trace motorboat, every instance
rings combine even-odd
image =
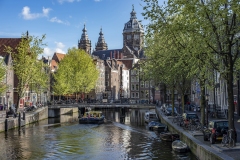
[[[145,111],[144,119],[146,123],[148,123],[152,121],[159,121],[159,119],[156,113],[157,112],[148,111],[146,113]]]
[[[90,110],[90,111],[85,112],[83,116],[79,118],[79,123],[82,124],[100,124],[104,123],[105,118],[102,113],[102,111],[94,111]]]
[[[188,151],[188,147],[186,143],[185,143],[180,140],[176,140],[172,142],[172,149],[177,152],[182,153],[187,152]]]
[[[167,125],[161,123],[156,121],[152,121],[148,123],[148,129],[152,131],[166,132],[167,130]]]
[[[160,134],[160,139],[164,141],[172,142],[176,140],[180,140],[180,138],[179,134],[175,133],[167,132],[163,132],[161,133]]]

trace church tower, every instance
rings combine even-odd
[[[84,32],[82,33],[80,41],[78,41],[78,49],[82,49],[85,50],[86,53],[91,54],[91,42],[88,37],[86,27],[84,23],[84,27],[82,31]]]
[[[106,44],[102,31],[102,27],[100,30],[98,41],[95,47],[96,52],[97,51],[102,50],[108,50],[107,42]]]
[[[125,23],[123,31],[123,49],[124,53],[128,53],[133,55],[134,57],[139,58],[143,57],[143,48],[144,38],[143,40],[144,34],[144,30],[142,24],[140,23],[142,22],[137,20],[136,13],[134,10],[134,5],[132,8],[132,12],[129,14],[131,15],[130,20],[126,23]]]

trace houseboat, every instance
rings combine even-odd
[[[94,111],[90,110],[92,111],[85,112],[83,116],[79,118],[79,123],[82,124],[100,124],[104,123],[105,118],[102,113],[101,111]]]

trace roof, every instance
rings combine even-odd
[[[97,56],[101,59],[103,60],[107,60],[109,56],[110,59],[111,55],[111,52],[113,57],[111,58],[114,58],[114,52],[117,52],[122,53],[122,49],[113,49],[111,50],[106,50],[94,51],[92,54],[92,55]]]
[[[5,50],[5,46],[9,46],[14,49],[16,48],[21,41],[22,38],[0,38],[0,55],[3,56],[7,55],[7,53],[3,50]]]
[[[55,53],[59,61],[60,61],[64,58],[65,54],[61,53]]]

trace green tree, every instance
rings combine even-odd
[[[234,117],[233,78],[234,72],[236,69],[236,63],[239,56],[238,53],[239,48],[234,49],[239,38],[240,28],[239,24],[240,20],[240,5],[239,1],[233,0],[211,0],[207,1],[203,0],[169,0],[167,5],[160,7],[157,0],[143,0],[148,3],[144,8],[146,12],[145,16],[150,18],[154,22],[149,27],[149,31],[150,35],[157,32],[161,32],[162,21],[166,19],[166,18],[171,19],[172,26],[169,31],[173,33],[181,33],[190,37],[191,40],[186,47],[187,52],[184,53],[190,56],[195,64],[204,60],[204,63],[200,63],[202,69],[199,73],[202,82],[206,83],[209,85],[211,80],[209,74],[212,72],[207,72],[208,69],[212,70],[213,69],[217,71],[226,82],[227,86],[228,102],[228,114],[229,128],[234,129]],[[177,41],[183,40],[180,34],[175,34]],[[200,69],[195,65],[193,65],[195,69]]]
[[[59,67],[57,71],[54,75],[55,82],[53,88],[55,93],[59,95],[73,94],[77,94],[83,92],[88,92],[95,88],[96,83],[99,74],[95,64],[94,64],[93,60],[90,55],[85,52],[85,51],[74,48],[70,48],[72,49],[69,49],[66,55],[59,65]]]
[[[7,85],[5,82],[6,74],[7,70],[7,66],[5,64],[3,59],[0,59],[0,94],[2,94],[6,92],[8,86]]]
[[[19,107],[19,100],[24,97],[25,91],[32,87],[31,86],[32,82],[41,86],[46,86],[47,78],[43,70],[43,62],[37,59],[39,55],[43,53],[43,49],[42,46],[44,46],[43,40],[45,39],[45,35],[44,35],[40,38],[32,36],[30,36],[27,31],[27,33],[23,34],[22,37],[21,41],[17,47],[16,48],[12,48],[8,46],[6,46],[6,52],[12,55],[13,59],[13,66],[14,72],[16,75],[18,79],[18,84],[17,88],[18,94],[18,103],[16,107],[17,111]]]

